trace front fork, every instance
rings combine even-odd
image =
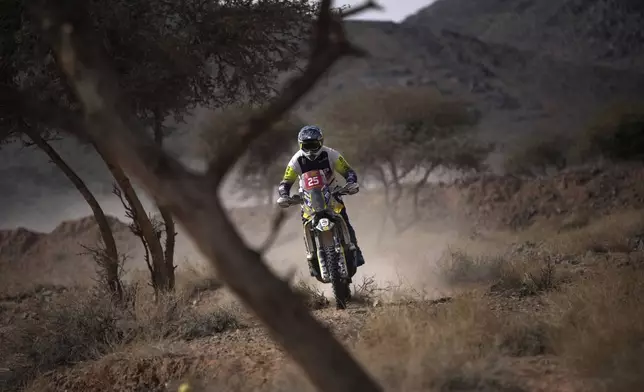
[[[312,226],[312,220],[308,220],[303,224],[304,236],[304,240],[307,256],[307,260],[311,261],[315,259],[315,246],[314,241],[312,237],[312,230],[314,230]],[[356,245],[352,243],[348,227],[341,215],[338,215],[341,227],[342,234],[344,238],[344,243],[348,245],[349,249],[354,250]]]
[[[316,253],[321,254],[319,241],[319,237],[313,238],[312,232],[315,230],[312,226],[312,220],[308,220],[303,224],[304,236],[307,260],[313,276],[315,271],[314,265],[318,263],[320,275],[323,275],[316,278],[324,283],[328,275],[326,260],[322,260],[320,256],[316,257]],[[334,249],[337,253],[342,255],[345,262],[341,266],[342,269],[341,274],[344,276],[348,276],[346,255],[343,243],[348,245],[349,251],[355,253],[356,251],[355,245],[351,243],[351,239],[348,227],[341,215],[337,215],[336,224],[340,224],[341,234],[344,238],[344,241],[340,241],[337,235],[334,235]],[[335,229],[334,232],[338,233]]]
[[[303,227],[304,231],[304,240],[306,251],[307,256],[307,260],[311,262],[315,259],[314,251],[315,245],[314,247],[313,239],[311,233],[312,226],[312,222],[313,221],[309,220],[304,223]]]

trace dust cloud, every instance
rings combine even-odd
[[[353,282],[358,284],[365,278],[374,279],[378,287],[394,287],[402,285],[429,293],[446,289],[436,276],[436,262],[447,248],[458,236],[458,231],[445,222],[422,222],[402,232],[398,231],[392,223],[383,219],[385,211],[379,191],[367,189],[356,195],[345,198],[350,219],[357,233],[358,240],[367,263],[358,270]],[[46,233],[51,232],[63,221],[80,219],[91,215],[91,210],[77,192],[71,191],[54,195],[43,195],[30,202],[32,208],[15,210],[9,217],[5,215],[2,224],[3,228],[25,227],[31,230]],[[274,245],[266,255],[265,259],[272,270],[281,277],[291,277],[317,286],[327,294],[331,291],[330,285],[322,285],[309,275],[306,263],[301,222],[298,207],[289,209],[290,218],[284,224]],[[221,196],[239,230],[250,246],[259,246],[267,236],[276,206],[258,205],[255,201],[238,197],[232,190],[232,180],[228,180]],[[206,263],[205,259],[179,223],[176,250],[176,261],[178,268],[203,267]],[[124,224],[118,236],[120,240],[119,246],[127,250],[129,260],[126,264],[129,277],[147,269],[143,261],[143,250],[137,238],[131,235]],[[128,223],[123,207],[118,199],[105,189],[96,189],[97,196],[106,214]],[[154,202],[143,192],[138,192],[147,211],[154,211]],[[196,170],[201,169],[199,162],[184,162]],[[73,237],[68,241],[77,242]]]
[[[375,190],[344,198],[348,213],[366,261],[353,278],[354,283],[359,284],[365,278],[373,279],[379,288],[393,288],[403,286],[424,293],[429,296],[439,295],[447,289],[437,276],[436,263],[450,244],[458,238],[459,234],[457,228],[447,222],[424,222],[400,232],[390,223],[383,220],[385,209],[378,199],[379,194]],[[279,275],[285,277],[295,275],[295,279],[300,279],[317,286],[326,293],[330,293],[330,285],[322,285],[310,276],[306,262],[302,228],[298,209],[293,207],[289,218],[285,223],[275,244],[266,255],[267,264]],[[261,243],[267,234],[267,226],[272,212],[271,207],[265,206],[257,209],[232,212],[240,230],[249,243],[256,246]]]

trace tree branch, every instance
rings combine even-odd
[[[364,12],[371,9],[374,10],[383,10],[383,7],[374,1],[370,0],[362,4],[354,7],[352,7],[345,11],[341,11],[341,16],[344,18],[348,18]]]
[[[332,15],[331,6],[332,0],[322,0],[321,9],[315,28],[314,45],[309,62],[303,73],[291,79],[287,86],[268,106],[262,113],[251,118],[248,124],[237,138],[233,138],[217,155],[209,164],[208,175],[214,186],[218,186],[225,175],[256,138],[270,129],[270,125],[276,122],[298,102],[306,93],[312,89],[337,60],[345,56],[363,56],[365,52],[354,46],[347,40],[341,27],[341,22]],[[340,33],[340,37],[332,37],[332,33]],[[365,5],[364,10],[373,7]]]
[[[59,63],[84,106],[87,132],[133,176],[137,178],[150,194],[157,196],[183,225],[201,251],[211,262],[222,279],[259,318],[267,327],[269,332],[301,367],[318,390],[330,392],[382,391],[377,384],[334,337],[332,333],[315,319],[286,283],[277,278],[264,263],[260,255],[247,246],[226,214],[218,198],[213,193],[213,181],[186,169],[175,159],[162,151],[146,133],[143,127],[131,120],[132,116],[124,104],[124,97],[118,89],[119,83],[101,51],[101,46],[91,41],[91,30],[84,25],[83,2],[74,2],[74,7],[57,7],[47,2],[47,6],[39,9],[44,34],[56,51]],[[217,184],[249,141],[265,130],[303,95],[340,55],[349,52],[350,45],[344,43],[325,53],[324,62],[311,64],[308,72],[292,82],[282,97],[278,97],[262,116],[251,120],[243,142],[234,144],[231,152],[211,165],[210,172],[218,177]]]
[[[275,243],[277,239],[285,221],[287,217],[287,213],[282,209],[278,207],[271,221],[271,225],[269,229],[269,234],[262,244],[258,250],[258,253],[265,254]]]

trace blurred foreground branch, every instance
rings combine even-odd
[[[331,0],[322,0],[317,23],[315,42],[309,64],[301,75],[293,79],[286,89],[260,114],[252,118],[242,136],[212,161],[206,176],[192,172],[166,153],[147,135],[143,126],[135,121],[126,97],[119,91],[118,79],[88,26],[81,1],[42,1],[36,1],[34,10],[42,24],[44,34],[56,52],[59,64],[84,107],[86,131],[103,150],[114,159],[151,194],[158,198],[183,225],[200,249],[216,269],[219,275],[249,308],[253,310],[274,337],[300,366],[319,390],[328,392],[377,391],[381,389],[324,326],[317,322],[287,284],[275,276],[263,262],[261,255],[247,246],[226,214],[216,194],[220,181],[251,142],[290,109],[325,73],[342,56],[362,53],[345,39],[341,20],[331,12]]]

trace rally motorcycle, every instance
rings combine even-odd
[[[311,264],[317,274],[316,279],[324,284],[332,283],[337,309],[345,309],[347,302],[350,298],[350,288],[351,278],[356,272],[357,251],[355,247],[351,247],[350,237],[347,225],[340,213],[343,206],[337,197],[349,194],[343,186],[332,191],[322,170],[314,170],[302,174],[300,182],[300,193],[289,198],[289,206],[301,205],[304,222],[304,238],[307,254],[317,256]]]

